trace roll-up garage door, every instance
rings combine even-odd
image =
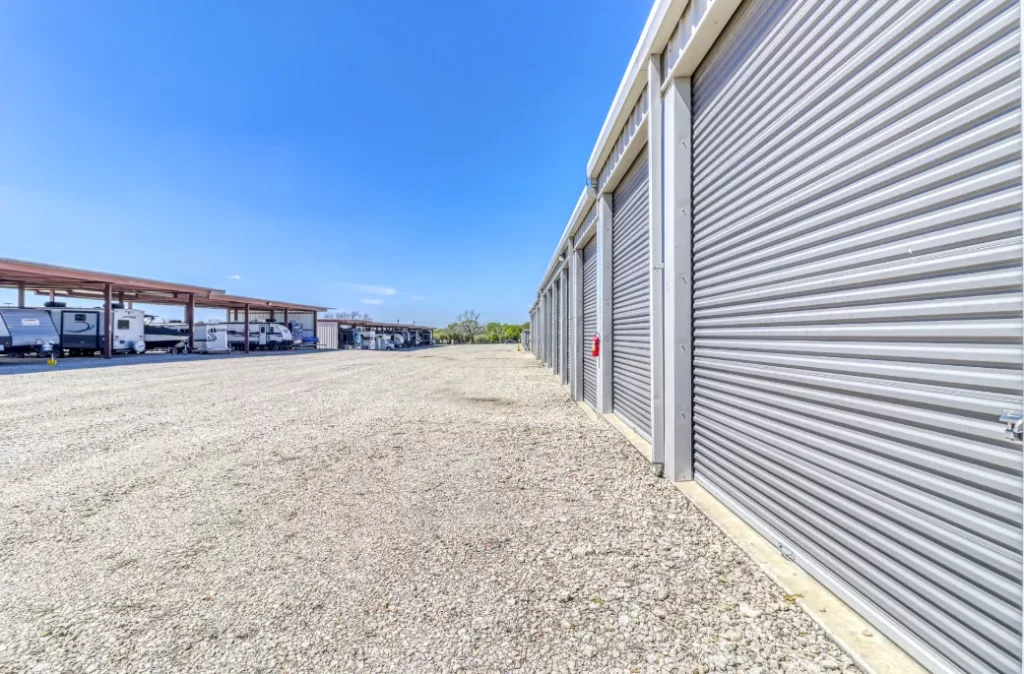
[[[553,338],[552,325],[553,321],[552,319],[553,311],[551,291],[549,287],[546,296],[545,338],[545,364],[552,367],[552,342]]]
[[[649,250],[650,242],[648,200],[649,186],[648,159],[646,148],[637,158],[613,194],[612,263],[612,377],[613,411],[648,440],[651,436],[651,364]]]
[[[596,236],[582,250],[583,264],[583,286],[582,290],[583,308],[583,391],[584,399],[592,408],[597,409],[597,359],[592,356],[592,348],[594,337],[597,333],[597,270],[598,262]]]
[[[570,375],[571,365],[571,360],[569,356],[571,340],[570,331],[571,301],[570,286],[570,282],[566,279],[563,290],[563,303],[566,308],[563,324],[562,343],[562,362],[564,363],[562,377],[563,383],[568,384]]]
[[[555,373],[560,375],[562,366],[561,355],[561,344],[562,332],[561,327],[563,310],[561,299],[562,295],[560,282],[556,280],[553,291],[555,306],[555,318],[553,327],[554,339],[553,344],[554,348],[553,352],[554,368]]]
[[[743,4],[695,76],[693,135],[695,476],[935,672],[1021,672],[1022,444],[1005,440],[1001,412],[1021,409],[1022,368],[1021,149],[1018,2],[922,0],[912,2],[768,0]]]

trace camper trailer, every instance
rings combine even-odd
[[[249,327],[248,340],[250,349],[277,350],[294,348],[294,339],[290,329],[278,323],[262,322],[250,322]],[[216,327],[226,332],[229,346],[234,350],[243,350],[245,343],[245,322],[230,322],[226,323],[205,324],[209,327]]]
[[[43,310],[48,314],[60,338],[60,348],[72,356],[83,356],[92,355],[103,350],[105,334],[104,308],[69,308],[60,303],[47,303]],[[112,320],[112,349],[114,353],[140,353],[146,350],[144,318],[144,311],[127,308],[115,303],[111,308]]]
[[[363,331],[361,335],[362,348],[372,350],[380,350],[389,351],[395,349],[395,343],[392,339],[392,335],[388,334],[381,334],[374,331]]]
[[[194,341],[195,347],[195,352],[208,354],[229,353],[231,349],[228,338],[228,331],[214,324],[200,324],[195,327]]]
[[[60,339],[48,312],[40,309],[24,309],[0,308],[0,353],[22,356],[28,354],[49,355],[59,351]]]

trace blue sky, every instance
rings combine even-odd
[[[466,307],[480,311],[484,320],[524,322],[541,275],[584,182],[586,161],[650,8],[648,0],[457,2],[73,2],[0,4],[0,256],[218,287],[233,293],[365,311],[380,319],[445,325]],[[13,300],[10,292],[0,290],[0,303]],[[181,316],[180,310],[163,308],[163,315]]]

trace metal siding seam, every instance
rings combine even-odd
[[[796,548],[795,558],[928,667],[938,672],[1021,672],[1022,521],[1021,447],[1003,441],[999,413],[1024,404],[1024,261],[1021,192],[1021,7],[1013,0],[899,3],[766,1],[744,3],[694,76],[693,199],[695,477],[773,539]]]

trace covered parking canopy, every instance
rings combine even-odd
[[[282,301],[227,295],[219,295],[205,300],[199,300],[202,306],[227,309],[229,321],[245,322],[246,333],[251,319],[274,322],[280,319],[286,325],[290,326],[296,318],[313,337],[317,335],[318,312],[326,311],[330,308]],[[248,340],[246,340],[246,351],[248,348]]]
[[[105,314],[104,357],[112,356],[111,310],[113,301],[184,306],[189,330],[189,347],[194,349],[194,313],[196,307],[225,309],[229,312],[242,312],[248,333],[249,311],[283,311],[286,323],[290,311],[312,313],[314,335],[317,312],[328,308],[288,302],[230,295],[226,294],[223,290],[30,262],[0,258],[0,287],[16,288],[18,292],[18,307],[25,308],[25,290],[49,296],[52,302],[57,296],[104,301]],[[248,339],[244,349],[248,352]]]
[[[112,330],[111,312],[114,299],[123,302],[141,301],[145,302],[184,305],[191,326],[196,297],[206,298],[223,294],[222,290],[204,287],[39,263],[0,258],[0,287],[17,288],[17,306],[24,309],[26,290],[49,296],[52,301],[56,296],[101,300],[104,304],[104,356],[109,358],[112,354]]]

